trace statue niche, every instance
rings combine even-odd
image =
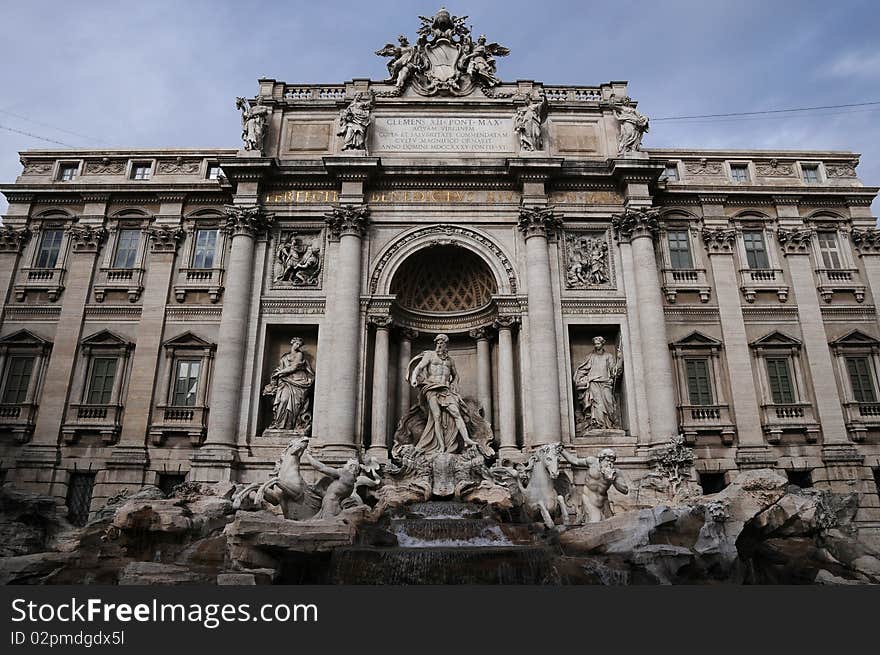
[[[271,374],[270,380],[263,389],[263,396],[272,398],[272,420],[264,434],[272,432],[296,436],[308,436],[311,431],[312,422],[311,405],[311,393],[315,378],[314,372],[307,355],[303,350],[303,339],[297,336],[290,339],[290,349],[282,355],[277,366]]]
[[[595,336],[592,340],[592,349],[574,371],[573,380],[577,406],[575,410],[576,432],[577,436],[585,436],[591,433],[612,430],[621,430],[622,424],[618,399],[618,385],[623,369],[622,348],[618,342],[614,352],[609,352],[604,336]]]

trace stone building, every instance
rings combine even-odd
[[[880,529],[880,332],[876,305],[880,287],[880,233],[869,208],[878,190],[857,179],[858,155],[850,152],[654,149],[640,146],[648,125],[621,81],[591,86],[552,86],[533,81],[501,82],[495,68],[507,48],[472,36],[459,20],[441,13],[423,24],[417,42],[386,46],[390,79],[315,86],[260,79],[257,98],[241,100],[243,149],[32,150],[21,153],[23,169],[15,183],[0,187],[10,204],[0,236],[0,288],[5,289],[0,336],[0,469],[6,482],[56,496],[79,521],[120,490],[187,480],[248,482],[265,478],[292,433],[311,435],[311,447],[330,462],[364,452],[386,460],[399,421],[415,399],[406,365],[444,332],[457,365],[461,391],[491,424],[499,457],[515,460],[538,445],[560,440],[583,456],[611,446],[631,479],[650,471],[656,448],[680,433],[693,449],[700,484],[714,491],[739,470],[764,466],[785,470],[793,483],[860,493],[863,527]],[[276,367],[295,336],[305,357],[298,392],[280,392]],[[597,336],[605,340],[606,380],[584,368]]]

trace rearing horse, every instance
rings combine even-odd
[[[500,466],[493,468],[492,472],[503,477],[515,479],[522,498],[522,504],[529,518],[536,521],[540,516],[548,530],[556,527],[553,518],[555,514],[561,515],[563,527],[568,521],[568,511],[563,498],[558,492],[555,485],[559,474],[559,460],[563,448],[561,443],[545,444],[533,452],[525,466],[520,470]],[[527,475],[528,481],[524,487],[522,480]]]

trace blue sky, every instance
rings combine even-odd
[[[384,78],[384,60],[372,52],[401,33],[413,35],[419,24],[417,16],[434,14],[440,2],[363,1],[357,2],[229,2],[225,0],[174,2],[57,2],[0,0],[3,28],[0,53],[0,125],[80,147],[238,146],[239,120],[233,99],[238,95],[254,96],[260,75],[292,82],[339,82],[358,77]],[[534,79],[549,83],[588,84],[625,79],[641,110],[652,118],[880,101],[880,5],[877,1],[667,0],[660,2],[514,1],[448,0],[447,7],[454,14],[468,14],[475,31],[511,48],[512,55],[499,61],[499,74],[504,80]],[[870,108],[756,119],[677,122],[654,121],[644,143],[646,147],[841,149],[863,153],[859,173],[866,185],[880,185],[880,105]],[[20,172],[19,150],[59,146],[0,128],[0,181],[11,183]]]

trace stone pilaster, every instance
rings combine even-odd
[[[374,354],[373,362],[371,429],[371,441],[369,451],[370,455],[378,459],[388,459],[388,418],[389,396],[389,331],[392,322],[390,316],[369,316],[369,323],[375,326]]]
[[[333,264],[335,270],[332,307],[327,323],[331,336],[332,349],[330,353],[322,352],[321,357],[329,360],[323,370],[333,376],[332,385],[333,395],[325,401],[332,403],[332,409],[326,412],[324,434],[318,435],[321,446],[332,456],[347,457],[357,451],[356,436],[358,394],[358,363],[360,359],[361,328],[360,323],[361,261],[362,240],[369,222],[369,209],[366,205],[345,204],[336,207],[325,216],[332,238],[338,240],[337,259]]]
[[[640,330],[639,305],[636,292],[635,271],[630,241],[620,241],[619,244],[624,291],[625,291],[628,331],[631,337],[627,347],[628,353],[624,352],[624,358],[628,354],[629,358],[625,360],[626,374],[632,378],[635,395],[633,423],[638,429],[638,444],[642,446],[650,446],[651,438],[647,390],[644,372],[643,355]]]
[[[522,207],[520,211],[519,228],[525,239],[528,290],[529,352],[533,391],[531,400],[533,421],[530,446],[537,446],[561,440],[561,403],[559,387],[559,376],[556,324],[548,247],[548,237],[561,227],[561,220],[550,207]]]
[[[825,329],[810,257],[813,233],[810,229],[781,229],[777,230],[777,237],[787,262],[798,309],[799,322],[801,329],[816,401],[816,407],[823,433],[823,451],[841,446],[849,446],[841,402],[839,395],[834,366]]]
[[[411,391],[411,386],[407,377],[407,371],[408,365],[412,357],[412,343],[414,339],[418,337],[418,332],[414,330],[404,328],[400,330],[400,339],[398,353],[398,380],[397,389],[396,416],[398,421],[406,414],[410,407]]]
[[[651,390],[647,396],[651,443],[664,442],[678,432],[672,365],[665,324],[662,296],[654,248],[654,243],[659,227],[657,210],[646,208],[632,208],[611,218],[616,238],[622,243],[629,242],[631,246],[636,294],[639,310],[639,329],[646,381]]]
[[[499,422],[495,433],[500,442],[499,459],[515,457],[519,452],[516,436],[516,408],[514,359],[512,330],[518,319],[511,316],[501,316],[496,319],[494,326],[498,332],[498,396]]]
[[[867,229],[852,229],[851,237],[856,253],[863,261],[868,282],[875,305],[880,302],[880,229],[871,228]]]
[[[19,257],[31,236],[30,230],[26,227],[14,227],[8,225],[0,228],[0,289],[3,293],[0,305],[0,321],[2,321],[5,303]]]
[[[22,449],[17,460],[13,481],[22,488],[52,495],[62,499],[66,497],[66,477],[59,475],[56,469],[60,461],[59,443],[60,427],[63,421],[82,331],[83,318],[97,258],[106,235],[104,228],[97,224],[80,223],[68,226],[68,238],[70,246],[65,287],[54,342],[47,366],[47,373],[42,391],[33,440]],[[103,218],[106,199],[97,201],[101,207],[88,206],[92,218]]]
[[[714,278],[725,352],[731,385],[731,397],[740,448],[756,449],[766,449],[761,426],[759,402],[756,393],[750,352],[743,316],[734,257],[736,234],[734,229],[717,228],[702,230],[702,236],[708,255]]]
[[[218,337],[217,361],[211,387],[207,435],[205,445],[193,455],[192,479],[196,481],[213,482],[229,479],[235,458],[236,435],[242,402],[241,393],[250,299],[253,285],[254,243],[256,236],[272,224],[274,217],[257,205],[232,205],[226,207],[227,218],[225,227],[231,246],[224,279],[226,285]]]
[[[476,341],[477,351],[477,398],[484,412],[484,416],[489,423],[493,422],[492,405],[491,360],[490,344],[489,340],[490,334],[487,327],[470,330],[469,335]]]

